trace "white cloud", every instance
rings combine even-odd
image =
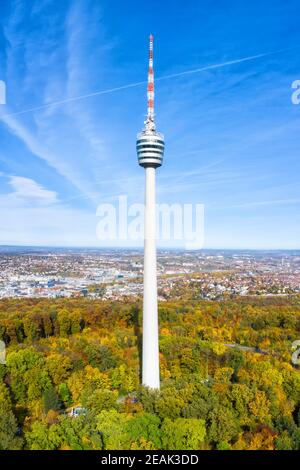
[[[53,191],[44,188],[34,180],[29,178],[17,176],[10,176],[9,184],[13,188],[15,197],[20,198],[26,201],[30,200],[34,202],[46,204],[52,204],[57,202],[57,194]]]
[[[8,179],[8,183],[12,190],[13,191],[0,194],[0,206],[1,210],[7,208],[13,212],[18,209],[26,206],[35,207],[46,206],[50,207],[59,202],[56,192],[45,188],[33,179],[21,176],[10,175],[0,172],[0,177]]]

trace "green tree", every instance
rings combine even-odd
[[[11,400],[9,395],[9,391],[7,387],[2,383],[0,383],[0,450],[17,450],[21,448],[23,443],[23,439],[18,436],[18,428],[17,421],[13,413]]]
[[[33,423],[30,430],[25,432],[26,441],[30,450],[56,450],[60,447],[62,440],[60,429],[60,427],[58,424],[54,424],[49,427],[47,424],[38,421]]]
[[[47,414],[49,410],[59,411],[61,408],[61,404],[59,400],[59,398],[53,386],[50,386],[49,388],[44,391],[43,398],[43,404],[44,412]]]
[[[67,337],[70,333],[71,335],[71,320],[69,311],[65,308],[62,309],[57,312],[57,321],[59,328],[59,333],[61,337]]]
[[[45,368],[45,362],[43,354],[36,352],[32,347],[27,349],[21,349],[17,351],[8,353],[7,356],[7,366],[10,377],[10,386],[16,401],[17,401],[21,404],[25,403],[27,398],[30,402],[31,401],[41,398],[44,391],[52,384]]]
[[[93,367],[97,367],[101,371],[105,371],[114,368],[117,364],[117,360],[110,349],[110,348],[104,345],[93,344],[91,343],[86,346],[84,351],[88,358],[89,362]]]
[[[103,448],[107,450],[123,450],[130,449],[130,436],[126,433],[124,431],[130,418],[130,415],[119,413],[115,410],[104,410],[97,416],[97,429],[100,433],[102,437]]]
[[[294,445],[293,439],[291,435],[289,435],[288,431],[285,430],[280,436],[279,435],[275,441],[275,446],[276,450],[294,450],[295,443]]]
[[[162,419],[166,418],[175,419],[181,416],[185,405],[185,402],[178,392],[175,387],[171,387],[162,390],[156,401],[155,406],[155,410],[160,417]]]
[[[194,392],[191,398],[183,410],[184,417],[189,418],[195,418],[207,420],[209,412],[217,406],[219,402],[219,398],[217,394],[210,388],[200,383],[195,387]]]
[[[85,416],[81,415],[76,418],[71,418],[67,416],[61,416],[58,424],[49,425],[39,422],[33,423],[30,430],[25,433],[28,445],[31,450],[56,450],[60,449],[65,450],[101,450],[102,444],[101,435],[95,430],[96,426],[95,417],[90,414]]]
[[[51,378],[54,384],[54,385],[58,385],[64,381],[70,376],[73,366],[71,360],[65,355],[60,354],[56,353],[51,353],[46,359],[46,367]]]
[[[190,450],[201,449],[206,433],[205,424],[204,420],[179,418],[174,421],[169,419],[165,419],[162,425],[161,430],[162,448],[165,450]]]
[[[1,383],[4,379],[7,373],[7,369],[6,365],[2,364],[0,364],[0,381]]]
[[[155,413],[155,404],[159,396],[159,392],[157,390],[148,388],[149,387],[140,386],[138,390],[137,396],[138,400],[142,403],[144,410],[148,413]]]
[[[94,387],[88,386],[82,391],[81,399],[83,406],[89,409],[93,409],[96,413],[100,413],[103,410],[107,410],[112,409],[116,407],[116,402],[118,395],[118,391],[113,391],[106,389],[99,389],[93,390]]]
[[[17,435],[18,431],[18,427],[16,419],[12,411],[7,409],[4,413],[0,408],[0,450],[18,450],[22,448],[23,444],[23,439]]]
[[[239,431],[240,433],[240,428],[238,420],[233,410],[229,407],[219,405],[210,412],[208,418],[209,430],[208,432],[209,440],[216,444],[223,442],[227,442],[228,443],[238,436]]]
[[[71,395],[70,391],[66,383],[65,384],[64,382],[60,384],[58,390],[58,394],[60,399],[66,407],[70,406],[72,402]]]
[[[102,439],[101,435],[96,428],[96,418],[94,414],[89,411],[87,414],[79,416],[75,418],[71,418],[67,416],[62,416],[60,419],[61,447],[62,448],[73,450],[102,450]]]
[[[125,433],[128,434],[130,440],[133,445],[133,443],[137,444],[136,448],[140,447],[141,443],[145,443],[153,449],[161,449],[161,437],[160,426],[161,422],[158,416],[148,413],[143,413],[145,414],[134,415],[126,424],[124,428]]]

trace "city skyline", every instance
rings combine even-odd
[[[103,247],[96,237],[96,207],[102,203],[114,203],[120,194],[126,194],[130,203],[143,201],[143,176],[137,167],[134,144],[135,135],[145,114],[145,81],[148,31],[152,30],[157,42],[156,71],[156,96],[159,109],[158,125],[167,135],[168,160],[158,176],[158,201],[162,203],[203,203],[205,207],[205,248],[260,249],[299,249],[300,222],[299,213],[300,193],[297,178],[299,167],[297,132],[300,120],[300,106],[291,104],[292,82],[299,78],[299,59],[300,35],[296,20],[300,9],[296,1],[286,3],[278,0],[244,6],[237,2],[227,1],[218,7],[207,0],[200,5],[164,3],[157,16],[145,5],[138,9],[136,1],[126,5],[121,2],[66,2],[58,7],[54,2],[44,1],[36,5],[10,1],[1,6],[0,35],[0,80],[5,80],[7,92],[6,105],[0,105],[0,212],[1,218],[0,245],[79,246]],[[122,20],[126,11],[131,17],[130,29]],[[131,247],[121,242],[116,247]]]

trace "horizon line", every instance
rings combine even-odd
[[[139,247],[102,246],[100,247],[96,246],[80,245],[49,245],[45,244],[41,245],[29,244],[6,244],[0,243],[0,248],[6,247],[9,248],[35,248],[58,249],[56,248],[65,249],[84,249],[101,250],[105,249],[122,250],[144,250],[143,246]],[[272,248],[264,247],[258,248],[236,247],[206,247],[194,249],[187,249],[183,247],[164,247],[158,246],[156,250],[174,250],[192,252],[212,250],[227,251],[288,251],[300,251],[300,247],[296,248]]]

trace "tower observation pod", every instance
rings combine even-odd
[[[150,33],[149,64],[147,93],[148,103],[147,116],[144,130],[137,135],[137,153],[139,165],[145,168],[145,211],[144,234],[144,273],[143,304],[143,343],[142,366],[142,384],[153,389],[160,389],[159,363],[158,324],[157,281],[156,252],[156,229],[155,225],[156,221],[155,206],[155,186],[156,168],[162,165],[164,150],[164,136],[156,131],[154,117],[154,84],[153,61],[153,37]]]

